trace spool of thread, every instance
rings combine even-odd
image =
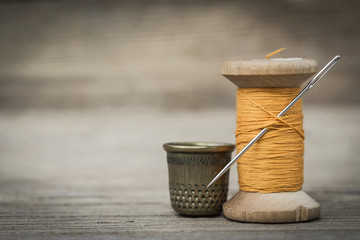
[[[303,177],[304,132],[302,126],[303,115],[301,100],[297,103],[282,117],[276,116],[300,91],[299,86],[317,71],[317,63],[313,60],[297,58],[289,58],[287,59],[265,59],[242,61],[224,61],[221,66],[221,73],[238,87],[237,96],[237,115],[236,146],[238,152],[260,131],[265,127],[270,130],[246,153],[238,161],[238,168],[240,191],[223,205],[224,216],[233,220],[248,222],[277,223],[307,221],[320,217],[320,205],[302,190]]]

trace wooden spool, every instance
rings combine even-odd
[[[320,205],[303,191],[291,192],[269,193],[258,193],[240,191],[223,205],[223,210],[225,217],[233,220],[245,222],[270,223],[282,223],[307,221],[318,218],[320,214]],[[221,74],[227,78],[239,88],[264,88],[268,87],[275,88],[295,87],[299,86],[317,72],[317,63],[313,60],[297,58],[291,58],[289,59],[266,59],[233,61],[226,61],[221,64]]]

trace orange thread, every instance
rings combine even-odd
[[[237,151],[239,151],[255,136],[265,127],[270,130],[242,156],[238,161],[239,184],[242,191],[264,193],[297,191],[302,188],[303,180],[303,167],[304,139],[302,105],[301,100],[297,103],[282,117],[277,117],[277,115],[298,93],[300,89],[296,88],[242,88],[237,90],[237,118],[236,143]]]
[[[285,48],[281,48],[279,49],[274,51],[266,55],[265,58],[268,59],[272,56],[284,50],[285,50]]]

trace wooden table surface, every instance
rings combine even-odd
[[[0,111],[0,239],[135,239],[139,238],[160,239],[252,239],[256,238],[279,239],[359,239],[360,221],[360,112],[358,106],[349,107],[341,106],[304,105],[306,138],[305,155],[305,177],[304,190],[320,203],[322,208],[321,219],[310,222],[291,224],[253,224],[230,221],[221,216],[206,218],[191,218],[179,216],[171,209],[168,190],[166,156],[161,144],[170,141],[211,141],[234,142],[235,109],[181,110],[167,110],[136,108],[114,108],[71,110]],[[236,193],[238,189],[236,171],[234,167],[231,171],[230,196]]]

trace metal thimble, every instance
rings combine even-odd
[[[225,173],[219,180],[207,189],[207,185],[212,179],[231,159],[231,154],[235,148],[234,144],[224,143],[196,142],[178,142],[176,143],[166,143],[163,146],[167,153],[167,158],[169,178],[170,201],[173,209],[178,213],[182,215],[193,216],[208,216],[221,214],[222,208],[222,204],[227,200],[229,177],[229,172]]]

